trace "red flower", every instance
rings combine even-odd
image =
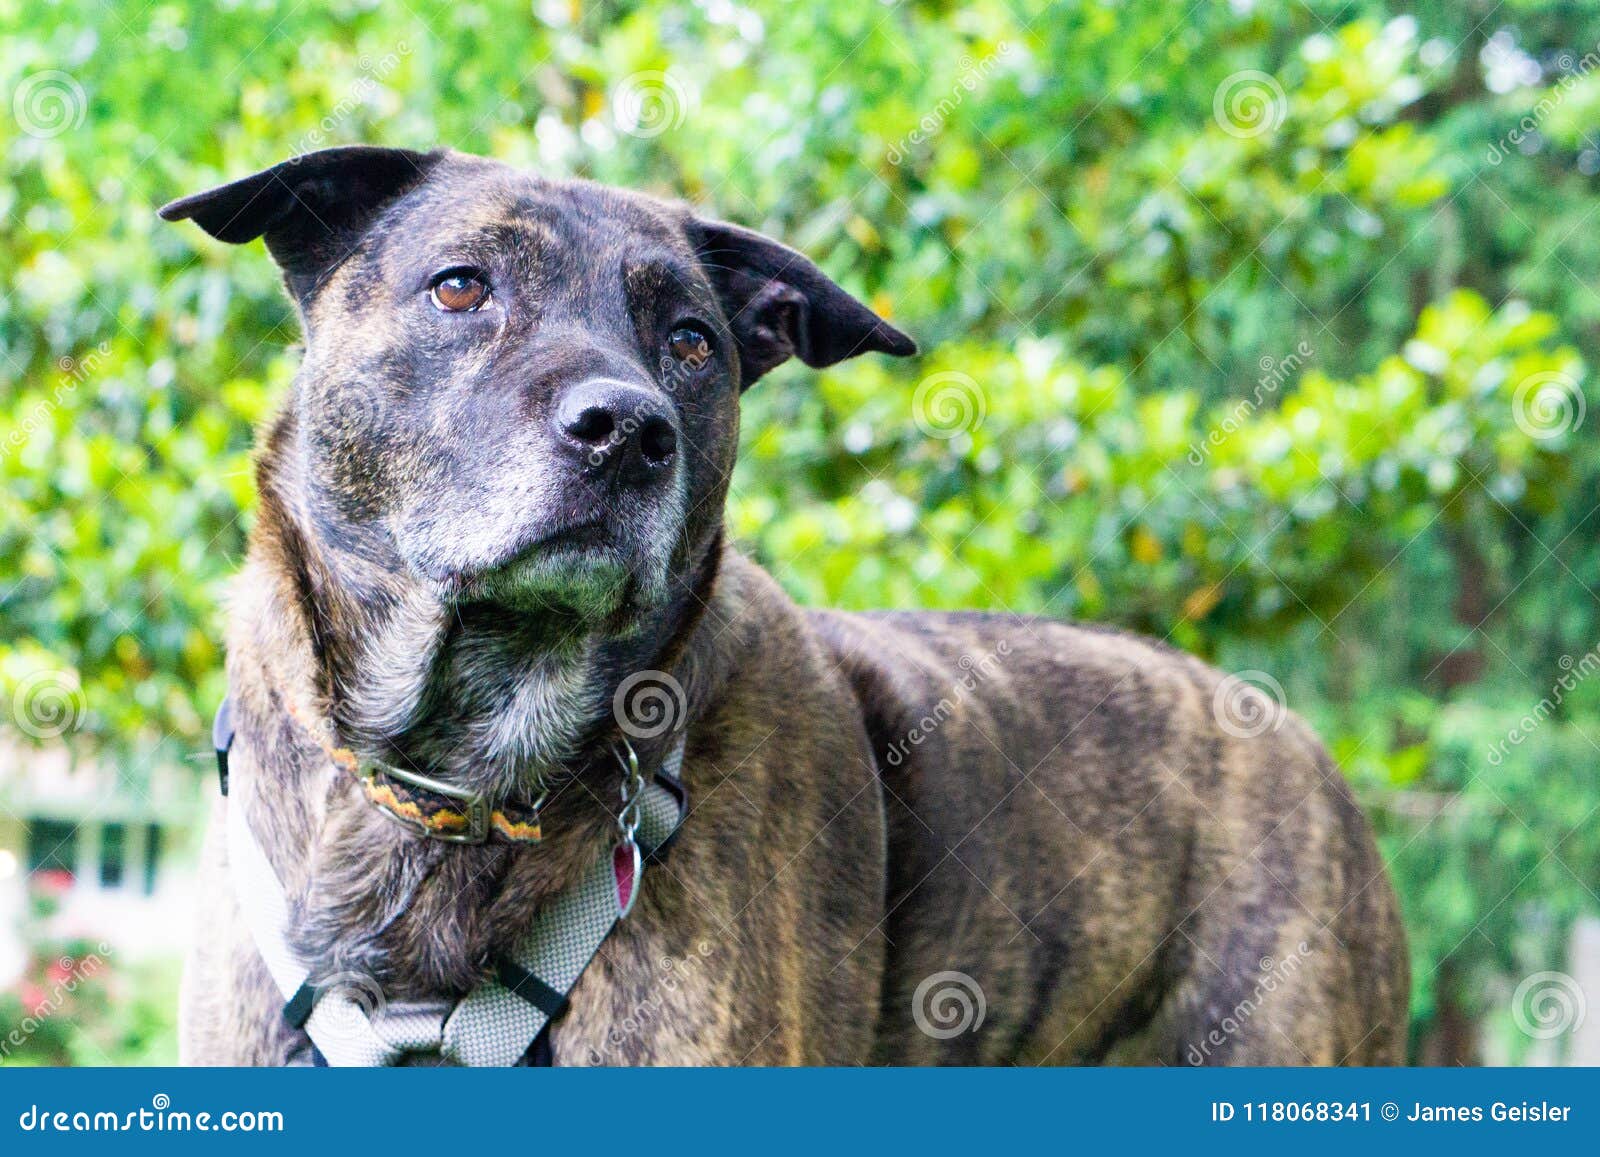
[[[74,874],[68,869],[51,869],[33,873],[31,879],[35,888],[52,895],[63,895],[72,888],[74,881]]]

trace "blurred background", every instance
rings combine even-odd
[[[924,345],[913,363],[866,359],[817,375],[791,364],[750,392],[729,521],[738,539],[802,602],[850,607],[987,607],[1120,624],[1191,649],[1285,701],[1319,727],[1379,830],[1409,924],[1415,981],[1411,1048],[1418,1063],[1600,1063],[1600,877],[1600,409],[1589,368],[1600,358],[1600,13],[1593,4],[1507,1],[1250,3],[812,0],[297,4],[0,0],[0,1059],[12,1064],[169,1062],[199,815],[215,789],[207,724],[223,692],[220,606],[252,521],[251,432],[283,397],[296,363],[297,324],[261,245],[234,250],[154,218],[163,201],[332,143],[438,144],[677,197],[791,241]]]

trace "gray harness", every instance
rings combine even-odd
[[[678,735],[651,781],[645,782],[631,744],[624,738],[618,748],[624,779],[617,842],[594,861],[577,883],[544,905],[514,949],[494,962],[493,974],[454,1005],[387,1005],[371,978],[330,978],[321,985],[309,984],[309,970],[289,945],[290,897],[249,827],[246,799],[229,794],[227,760],[233,737],[230,704],[225,699],[213,730],[223,794],[228,797],[226,825],[228,859],[236,896],[256,947],[285,1002],[283,1015],[290,1025],[303,1030],[329,1066],[393,1066],[411,1055],[435,1055],[448,1063],[465,1066],[510,1066],[522,1059],[549,1023],[564,1010],[569,994],[614,926],[631,911],[639,893],[645,862],[663,852],[687,813],[680,775],[686,737]]]

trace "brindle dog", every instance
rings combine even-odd
[[[848,614],[798,609],[766,574],[724,543],[723,518],[744,389],[791,355],[820,367],[869,350],[909,356],[915,345],[787,247],[675,204],[453,153],[343,147],[309,155],[163,208],[229,243],[264,237],[305,323],[303,366],[259,456],[260,512],[232,602],[228,663],[237,723],[233,793],[293,899],[290,938],[317,978],[369,976],[388,1001],[451,1001],[473,987],[546,898],[568,886],[609,843],[620,776],[611,749],[641,671],[657,682],[686,737],[691,813],[668,863],[647,873],[638,907],[608,939],[551,1035],[559,1064],[1134,1063],[1372,1064],[1403,1059],[1408,989],[1406,949],[1385,867],[1338,771],[1306,728],[1187,655],[1107,630],[993,614]],[[182,1040],[188,1063],[279,1064],[305,1053],[237,910],[222,840],[213,822],[198,942],[186,971]],[[378,813],[324,753],[325,740],[504,799],[550,789],[542,844],[451,845],[421,838]],[[648,765],[672,742],[669,731],[636,744]]]

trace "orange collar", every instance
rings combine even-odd
[[[331,730],[327,725],[317,726],[302,717],[294,702],[286,700],[290,716],[315,740],[332,762],[357,780],[367,800],[387,816],[420,836],[447,842],[481,844],[493,839],[516,843],[537,843],[542,837],[540,811],[548,793],[543,793],[531,803],[521,804],[507,801],[493,808],[483,794],[380,762],[361,760],[351,749],[332,744],[325,734]]]

